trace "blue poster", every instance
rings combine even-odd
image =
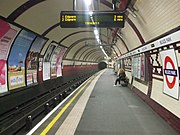
[[[36,36],[34,33],[23,30],[22,30],[16,39],[13,45],[12,46],[8,60],[8,74],[9,88],[10,90],[24,86],[25,86],[25,61],[27,53],[32,43]]]

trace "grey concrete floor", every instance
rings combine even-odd
[[[145,103],[134,93],[126,87],[119,86],[115,87],[113,85],[116,77],[111,69],[108,69],[100,78],[96,84],[88,102],[82,117],[77,129],[74,135],[179,135],[159,116]]]

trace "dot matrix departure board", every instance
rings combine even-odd
[[[124,13],[109,11],[108,12],[96,11],[91,12],[87,11],[61,11],[60,18],[60,26],[63,28],[70,28],[87,27],[116,27],[123,28],[124,26]]]

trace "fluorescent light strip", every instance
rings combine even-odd
[[[91,0],[84,0],[87,6],[89,6],[93,3],[92,2]]]

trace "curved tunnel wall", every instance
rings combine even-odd
[[[170,30],[179,26],[179,10],[179,1],[174,0],[172,1],[152,1],[150,5],[147,1],[136,1],[135,6],[131,9],[133,13],[128,13],[125,28],[117,31],[123,40],[117,42],[117,53],[119,50],[119,55],[135,49],[146,44],[156,37]],[[59,10],[65,8],[69,10],[72,6],[68,0],[67,3],[60,2],[59,0],[48,1],[44,0],[30,1],[25,2],[22,0],[17,1],[13,1],[11,5],[5,0],[1,2],[1,6],[0,11],[2,16],[6,17],[13,24],[15,22],[24,26],[17,25],[17,27],[24,29],[28,28],[32,30],[34,34],[38,37],[42,37],[44,40],[48,40],[41,51],[39,58],[39,62],[43,62],[44,55],[49,45],[54,41],[61,46],[61,42],[65,48],[69,46],[72,41],[77,41],[72,38],[71,41],[69,36],[63,42],[64,35],[71,35],[66,33],[75,33],[76,30],[59,29],[59,20],[56,19],[59,17]],[[149,65],[148,69],[149,77],[148,85],[144,82],[133,77],[131,71],[131,58],[126,57],[122,59],[126,62],[125,66],[127,74],[130,80],[129,82],[135,92],[139,95],[154,109],[161,114],[166,120],[174,125],[178,131],[179,119],[179,108],[176,106],[179,106],[179,100],[174,100],[165,97],[162,93],[162,67],[160,57],[157,52],[171,48],[175,49],[178,60],[179,62],[179,43],[177,44],[169,45],[143,53],[147,56],[147,61],[149,61]],[[62,73],[65,76],[71,76],[71,74],[75,75],[75,71],[91,69],[92,66],[94,71],[99,67],[97,66],[98,60],[102,60],[102,54],[100,57],[98,54],[94,57],[88,56],[86,57],[93,59],[93,61],[84,61],[82,56],[81,60],[77,60],[69,58],[64,59],[62,64],[63,68]],[[31,87],[25,87],[26,91],[23,89],[10,90],[11,95],[14,99],[15,103],[19,104],[27,100],[25,99],[30,99],[29,93],[34,91],[34,96],[46,92],[50,91],[48,86],[49,84],[53,86],[54,85],[48,82],[61,80],[60,77],[55,79],[50,76],[51,80],[46,80],[47,84],[42,83],[42,85],[36,85],[33,87],[37,90],[32,90]],[[101,6],[103,3],[103,7],[107,7],[112,9],[112,4],[105,0],[101,0]],[[128,0],[123,0],[119,10],[125,9],[127,5],[123,5],[123,1],[127,1]],[[58,10],[58,12],[46,12],[54,7],[53,11]],[[42,72],[37,72],[41,75],[38,81],[39,83],[41,77],[43,83]],[[107,41],[112,39],[111,31]],[[19,95],[19,99],[15,100],[15,94]],[[8,96],[5,96],[6,98],[0,100],[5,102]],[[23,94],[28,96],[28,98],[21,97]],[[21,60],[18,60],[19,64],[23,64]],[[16,67],[12,65],[11,71]],[[78,39],[80,39],[80,37],[73,36]],[[80,57],[83,53],[79,54],[79,58]],[[93,62],[96,57],[97,61]],[[30,75],[27,77],[32,78],[32,76]],[[49,39],[45,38],[44,36],[48,37]],[[33,24],[31,21],[28,20],[33,20]],[[106,34],[106,31],[102,33]],[[47,63],[48,66],[51,63]],[[44,91],[41,89],[47,89]],[[43,63],[38,66],[40,67]],[[86,56],[86,54],[82,55]],[[30,83],[31,81],[27,82]]]

